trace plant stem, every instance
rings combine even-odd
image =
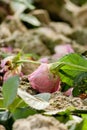
[[[31,60],[20,60],[16,62],[17,64],[22,63],[30,63],[37,64],[41,64],[41,62],[39,62]]]

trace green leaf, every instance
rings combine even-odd
[[[22,3],[15,1],[11,1],[10,5],[12,9],[15,13],[20,13],[18,14],[22,13],[25,9],[27,9],[26,5]]]
[[[49,106],[49,102],[46,101],[38,97],[35,97],[35,96],[28,93],[19,88],[18,89],[18,95],[23,99],[25,103],[29,105],[31,107],[37,110],[43,110]]]
[[[38,19],[34,16],[27,14],[22,13],[21,15],[20,13],[20,19],[25,22],[29,24],[37,27],[41,25],[41,24]]]
[[[51,94],[49,93],[43,93],[35,95],[34,96],[42,99],[46,101],[50,101],[49,100],[51,96]]]
[[[21,52],[19,52],[13,59],[13,61],[14,63],[20,60],[21,56]]]
[[[31,10],[35,9],[35,6],[31,3],[33,3],[32,0],[21,0],[26,6],[27,8]]]
[[[81,116],[83,119],[87,119],[87,114],[81,114]]]
[[[66,108],[58,110],[53,109],[55,110],[49,110],[45,112],[44,113],[44,114],[49,115],[58,115],[56,114],[60,115],[64,115],[67,114],[67,115],[71,113],[69,112],[73,111],[71,110],[76,108],[72,108],[64,109]]]
[[[11,130],[12,129],[12,125],[14,121],[11,114],[8,110],[0,110],[0,124],[2,124],[6,129],[7,130]],[[0,128],[0,130],[1,130],[1,129]]]
[[[71,86],[73,86],[73,82],[74,78],[82,72],[87,72],[87,60],[83,57],[81,55],[74,53],[70,53],[72,54],[69,54],[65,56],[58,60],[60,61],[57,62],[52,64],[51,69],[50,67],[51,72],[57,75],[60,75],[61,80],[67,84]]]
[[[74,88],[73,91],[73,96],[77,96],[83,93],[86,93],[87,89],[87,72],[85,72],[81,73],[79,76],[78,74],[74,80],[73,85]]]
[[[72,92],[74,97],[78,96],[79,94],[80,96],[80,93],[77,87],[76,86],[73,90],[73,92]]]
[[[87,3],[87,0],[71,0],[73,3],[81,6]]]
[[[2,91],[3,93],[4,102],[4,106],[7,107],[13,102],[16,97],[17,93],[17,89],[19,85],[19,77],[17,76],[12,76],[14,77],[10,77],[6,82],[4,82]]]
[[[80,130],[87,130],[87,119],[84,119],[83,122],[82,129]]]
[[[21,98],[17,96],[13,102],[9,107],[9,111],[10,111],[14,120],[22,118],[25,118],[29,116],[30,115],[36,114],[38,112],[36,110],[29,108],[29,107]]]
[[[32,3],[32,1],[28,0],[12,0],[10,3],[10,5],[13,11],[20,14],[20,13],[25,12],[23,11],[27,9],[31,10],[35,9],[35,7]]]
[[[37,113],[37,111],[28,107],[18,107],[20,108],[16,108],[14,112],[13,114],[12,112],[12,115],[15,120],[23,118],[27,118],[29,115],[33,115]]]
[[[15,113],[13,112],[17,109],[15,108],[23,107],[27,107],[28,106],[20,97],[16,96],[15,100],[13,101],[9,107],[9,111],[12,113]]]
[[[82,118],[83,118],[83,122],[82,129],[80,130],[86,130],[87,128],[87,114],[81,114]]]
[[[0,98],[0,109],[3,108],[3,98]]]

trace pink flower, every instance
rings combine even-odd
[[[21,76],[23,75],[21,71],[21,66],[18,67],[12,70],[9,70],[5,73],[3,77],[3,81],[6,81],[8,78],[16,75]]]
[[[56,54],[53,56],[58,56],[56,57],[60,58],[65,55],[70,53],[74,53],[74,51],[71,46],[70,44],[66,44],[62,45],[57,45],[54,49]]]
[[[1,69],[0,72],[4,73],[3,80],[4,81],[5,81],[10,77],[16,75],[17,75],[21,76],[22,74],[21,69],[21,65],[14,66],[14,62],[13,64],[12,62],[15,56],[11,55],[13,56],[9,56],[5,58],[1,61],[1,66],[0,64]]]
[[[1,61],[1,68],[7,68],[4,66],[10,66],[12,63],[12,59],[15,57],[13,56],[9,56],[7,57],[2,60]],[[5,64],[9,63],[8,64],[8,65]]]
[[[0,51],[7,53],[12,53],[12,47],[2,47],[1,49],[0,47]]]
[[[49,65],[45,63],[42,63],[38,68],[38,69],[31,74],[30,74],[28,78],[33,89],[35,89],[40,92],[50,92],[51,93],[56,91],[60,89],[60,78],[59,77],[52,74],[49,69]]]

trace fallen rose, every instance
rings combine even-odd
[[[5,58],[2,60],[1,61],[1,68],[4,68],[6,65],[7,64],[11,66],[12,59],[14,58],[13,54],[12,56],[9,56]]]
[[[18,67],[12,70],[8,70],[4,75],[3,77],[3,81],[5,81],[10,77],[17,75],[22,76],[23,75],[21,71],[21,66]]]
[[[10,77],[16,75],[17,75],[21,76],[22,74],[21,69],[21,65],[15,65],[15,63],[13,63],[13,59],[16,57],[12,55],[13,56],[9,56],[7,57],[2,60],[1,59],[1,63],[0,67],[1,65],[1,70],[0,71],[5,74],[3,76],[3,81],[5,81]]]
[[[49,68],[49,64],[43,63],[33,72],[33,73],[28,76],[28,79],[33,89],[36,89],[37,91],[42,93],[43,92],[50,92],[51,93],[56,91],[60,89],[60,78],[57,76],[51,73]]]

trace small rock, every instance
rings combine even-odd
[[[0,130],[6,130],[4,126],[2,125],[0,125]]]
[[[37,115],[30,116],[26,119],[20,119],[16,121],[13,125],[13,130],[25,130],[23,129],[28,130],[67,130],[66,126],[65,125],[61,123],[53,117],[50,117],[44,116],[40,114],[35,114]]]
[[[64,22],[50,22],[50,26],[56,33],[61,34],[67,35],[71,33],[72,32],[72,28],[69,26],[70,25]]]
[[[74,41],[81,45],[86,45],[87,41],[87,29],[79,28],[74,29],[71,33],[71,34],[68,35],[68,37],[72,39]]]
[[[75,26],[77,26],[82,27],[80,26],[85,27],[87,27],[87,4],[83,5],[85,6],[82,6],[77,14],[75,21]]]

